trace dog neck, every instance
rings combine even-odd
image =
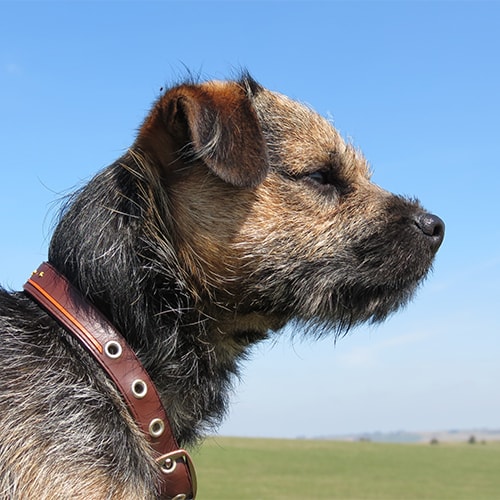
[[[32,275],[24,286],[25,292],[30,296],[84,346],[114,382],[135,422],[156,454],[155,460],[162,478],[159,484],[160,492],[167,498],[194,498],[196,494],[196,477],[189,454],[178,446],[170,425],[169,420],[155,387],[148,374],[125,340],[99,311],[89,303],[85,299],[54,267],[44,262]]]
[[[226,413],[229,392],[238,373],[238,365],[250,344],[265,337],[265,330],[260,319],[254,319],[250,329],[242,324],[235,333],[229,311],[204,311],[198,305],[195,292],[176,256],[168,214],[161,220],[147,218],[159,211],[145,205],[144,194],[155,181],[141,179],[148,171],[144,168],[140,176],[123,165],[132,159],[125,157],[100,173],[72,198],[56,228],[49,249],[49,261],[120,331],[139,358],[155,384],[163,402],[168,409],[173,432],[180,446],[195,444],[203,435],[217,427]],[[163,191],[149,197],[166,196]],[[229,336],[235,341],[225,342]],[[156,191],[164,189],[157,185]]]

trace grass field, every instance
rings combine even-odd
[[[417,444],[388,444],[361,442],[356,443],[313,440],[275,440],[228,438],[211,438],[198,450],[191,453],[197,468],[200,500],[230,500],[357,499],[378,499],[411,500],[415,499],[458,500],[464,499],[473,500],[500,499],[500,443],[474,444],[441,444],[437,445]]]

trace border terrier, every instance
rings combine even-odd
[[[345,141],[331,123],[302,104],[266,89],[245,73],[236,81],[186,82],[165,90],[145,119],[130,150],[66,201],[50,243],[48,262],[76,287],[121,333],[149,373],[166,408],[175,437],[183,446],[190,446],[223,418],[231,383],[248,348],[293,320],[315,336],[331,332],[336,336],[363,322],[379,322],[408,302],[428,272],[445,233],[442,219],[425,211],[418,201],[391,194],[370,181],[370,168],[361,153]],[[135,429],[117,389],[89,355],[58,322],[23,292],[0,291],[0,497],[12,499],[158,499],[157,477],[144,436]]]

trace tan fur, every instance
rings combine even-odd
[[[316,335],[326,332],[342,333],[358,323],[382,320],[408,301],[426,275],[445,232],[441,219],[425,212],[419,203],[392,194],[371,183],[369,166],[361,153],[345,142],[331,123],[304,105],[265,89],[247,76],[236,82],[185,83],[166,91],[154,105],[129,152],[98,175],[74,198],[60,220],[50,244],[49,261],[113,322],[139,356],[158,389],[181,447],[197,441],[205,428],[217,422],[224,413],[230,383],[247,348],[291,321],[302,323],[302,331]],[[60,326],[25,296],[0,290],[0,450],[0,498],[17,500],[74,499],[151,500],[158,497],[158,475],[147,440],[137,429],[114,386],[80,347],[74,345]]]

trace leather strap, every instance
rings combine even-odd
[[[75,336],[100,364],[110,378],[114,381],[135,421],[156,453],[155,459],[161,473],[160,487],[162,498],[178,500],[194,499],[196,494],[196,479],[194,467],[187,451],[180,449],[173,434],[167,415],[153,382],[132,349],[103,314],[99,311],[63,276],[48,263],[42,263],[24,286],[24,290],[59,322],[67,331]]]

